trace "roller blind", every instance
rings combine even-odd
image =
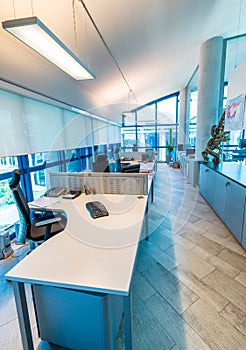
[[[45,152],[91,146],[94,144],[104,144],[116,142],[120,142],[120,128],[107,122],[85,115],[59,107],[11,92],[0,89],[0,128],[1,132],[0,143],[0,156],[20,155],[41,152]]]
[[[119,126],[112,124],[108,124],[108,143],[120,143],[121,141],[121,130]]]
[[[27,140],[29,147],[28,153],[36,153],[42,151],[53,151],[62,149],[66,148],[63,126],[63,120],[62,111],[60,108],[34,100],[27,98],[23,98],[24,105],[23,114],[23,118],[25,126],[25,131]]]
[[[93,125],[94,143],[95,145],[106,144],[108,143],[108,123],[97,119],[93,119]]]
[[[8,156],[22,154],[26,154],[28,151],[28,145],[25,133],[25,125],[23,119],[23,97],[1,90],[0,91],[0,128],[1,132],[0,141],[0,156]]]
[[[92,122],[90,117],[80,114],[71,111],[63,110],[64,124],[64,131],[66,147],[64,148],[69,149],[90,146],[93,144],[92,129]]]

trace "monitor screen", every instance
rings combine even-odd
[[[140,164],[132,164],[134,165],[123,166],[121,170],[122,173],[139,173],[140,169]]]

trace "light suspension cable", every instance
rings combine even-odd
[[[96,31],[101,40],[109,54],[114,62],[120,73],[128,88],[130,93],[131,93],[137,103],[137,99],[130,85],[120,67],[116,59],[111,51],[102,35],[97,26],[89,11],[86,6],[86,5],[83,0],[79,0],[83,6],[88,16]]]

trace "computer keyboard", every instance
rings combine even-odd
[[[101,217],[108,216],[109,214],[107,210],[103,204],[104,203],[102,203],[98,201],[94,201],[86,203],[86,207],[90,214],[93,219],[95,219]]]

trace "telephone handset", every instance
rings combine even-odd
[[[52,188],[46,191],[45,196],[50,197],[58,197],[65,193],[68,190],[65,188],[55,187],[53,188]]]

